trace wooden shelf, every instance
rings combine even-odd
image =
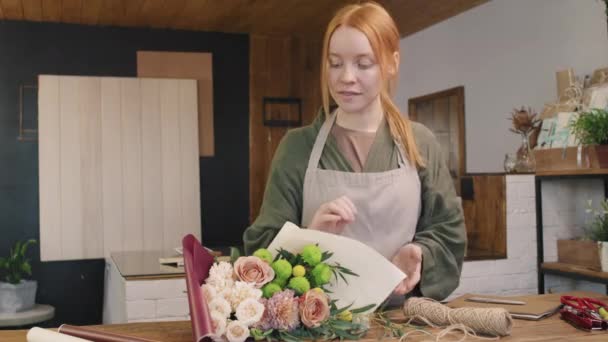
[[[541,265],[542,272],[546,274],[551,274],[564,276],[577,279],[593,281],[608,284],[608,272],[595,271],[584,267],[562,263],[556,262],[546,262]]]
[[[537,176],[574,176],[597,175],[608,175],[608,169],[605,168],[601,169],[587,169],[565,170],[539,171],[534,174]]]

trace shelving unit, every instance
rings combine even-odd
[[[538,283],[538,294],[545,294],[545,288],[544,275],[547,274],[557,275],[579,280],[585,280],[599,283],[606,284],[606,291],[608,294],[608,272],[598,272],[572,265],[555,262],[544,263],[544,257],[542,203],[542,183],[544,180],[567,179],[580,179],[599,178],[604,180],[604,196],[608,199],[608,169],[593,169],[589,170],[549,171],[539,172],[535,174],[536,221],[537,239],[537,261]]]

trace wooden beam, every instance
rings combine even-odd
[[[24,20],[35,21],[42,21],[42,0],[22,0],[24,15]]]
[[[4,13],[5,19],[14,20],[23,20],[23,8],[21,0],[1,0],[1,5]]]
[[[129,26],[136,26],[140,25],[142,20],[141,15],[141,9],[145,1],[146,0],[131,0],[124,3],[125,8],[124,9],[124,15],[123,17],[124,21],[122,24]]]
[[[61,20],[61,15],[62,5],[61,0],[43,0],[42,3],[42,15],[43,21],[60,22]]]
[[[99,20],[103,3],[103,0],[86,0],[81,12],[81,24],[94,25],[99,24]]]
[[[83,5],[82,0],[62,0],[62,10],[61,17],[62,22],[81,24],[82,20],[82,9]]]
[[[126,2],[119,0],[104,0],[103,4],[100,10],[99,20],[99,24],[116,26],[121,24],[124,25],[124,20],[125,8]]]

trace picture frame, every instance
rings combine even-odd
[[[263,97],[263,125],[270,127],[296,127],[302,125],[302,102],[300,98],[290,97]]]

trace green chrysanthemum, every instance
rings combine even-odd
[[[313,267],[320,263],[322,258],[322,253],[318,246],[314,245],[306,245],[302,250],[302,251],[301,255],[303,260],[309,265]]]
[[[313,277],[314,281],[317,286],[321,286],[327,284],[331,279],[332,273],[331,269],[328,265],[324,263],[321,263],[317,265],[312,269],[311,274]]]
[[[287,260],[283,259],[280,259],[272,263],[272,267],[275,272],[275,279],[287,279],[291,276],[292,272],[292,266]]]
[[[289,288],[295,291],[297,295],[301,295],[310,289],[310,284],[308,280],[304,277],[294,277],[289,280],[288,288]]]
[[[268,283],[270,284],[266,284],[262,289],[264,299],[265,298],[270,298],[276,293],[281,291],[282,289],[282,287],[275,283]]]
[[[295,277],[301,277],[305,275],[306,273],[306,269],[301,265],[297,265],[293,267],[292,274]]]
[[[269,263],[269,264],[272,263],[273,259],[272,255],[268,250],[264,248],[260,248],[253,253],[253,255]]]
[[[284,289],[287,284],[288,278],[284,279],[275,278],[271,283],[278,285],[281,289]]]

